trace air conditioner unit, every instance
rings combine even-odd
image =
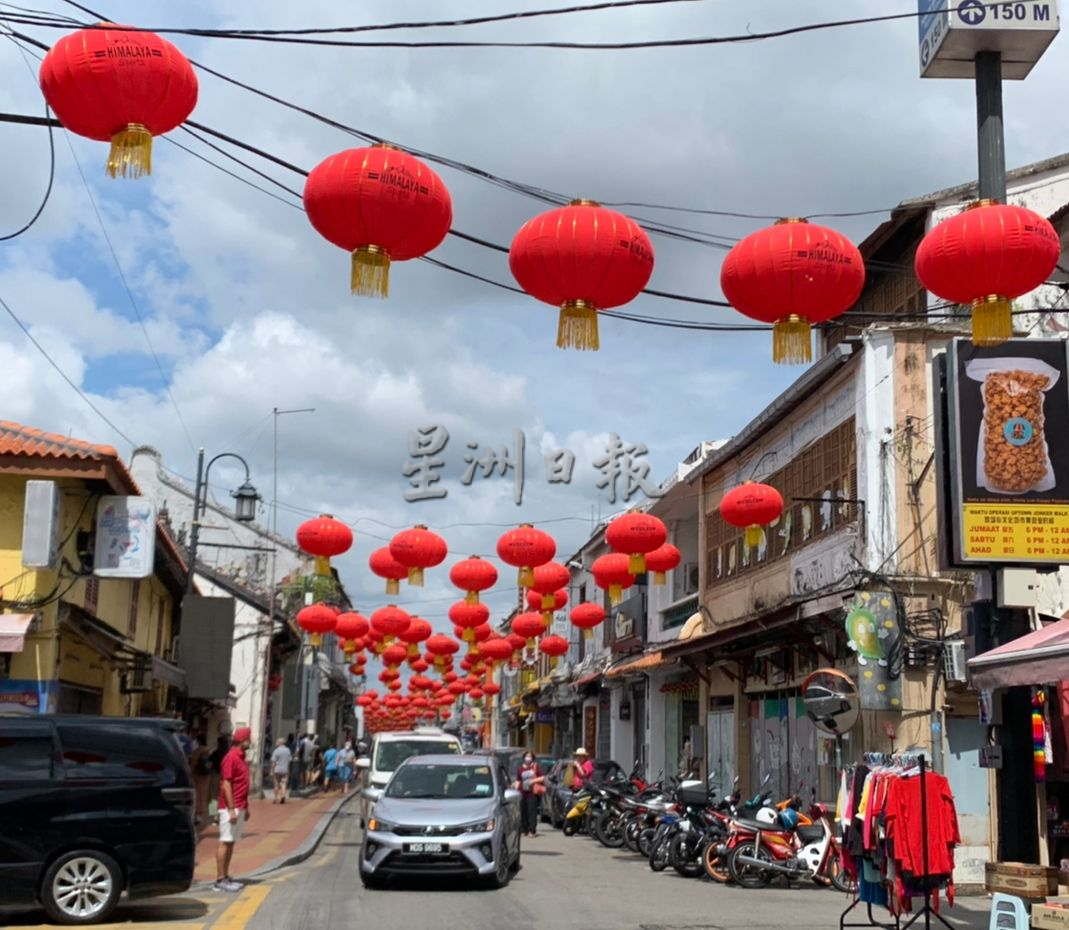
[[[967,682],[967,675],[965,641],[961,640],[946,642],[943,653],[944,669],[947,681],[958,682]]]
[[[699,564],[695,562],[683,564],[683,588],[684,594],[693,594],[698,592],[699,588]]]
[[[153,683],[151,660],[137,660],[130,666],[122,677],[121,692],[126,694],[151,692]]]

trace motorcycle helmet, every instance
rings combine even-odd
[[[793,830],[798,827],[799,819],[798,812],[789,807],[779,812],[779,820],[784,829]]]
[[[763,807],[755,814],[755,820],[760,823],[767,826],[775,826],[777,823],[777,812],[774,808],[768,807]]]

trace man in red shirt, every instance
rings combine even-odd
[[[216,891],[239,892],[243,886],[230,878],[229,871],[234,845],[241,835],[243,822],[248,820],[250,815],[248,803],[250,776],[245,754],[251,744],[251,730],[247,727],[240,727],[235,731],[232,745],[222,761],[220,771],[220,792],[218,800],[218,808],[220,839],[216,854],[217,878],[214,887]]]

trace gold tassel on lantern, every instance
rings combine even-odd
[[[661,571],[654,572],[654,586],[662,586],[666,584],[666,573]]]
[[[555,594],[543,594],[541,598],[541,607],[543,611],[555,609],[556,601]]]
[[[351,281],[351,291],[353,295],[366,297],[383,298],[388,297],[390,257],[386,251],[377,246],[369,245],[360,247],[352,252]]]
[[[561,306],[558,326],[557,347],[563,349],[570,348],[596,351],[600,348],[596,307],[584,300],[568,301]]]
[[[533,570],[530,566],[526,566],[519,569],[518,580],[519,587],[524,588],[530,588],[534,581]]]
[[[467,591],[465,598],[465,603],[469,605],[475,605],[479,604],[479,591]]]
[[[629,555],[628,572],[632,574],[642,574],[646,572],[645,553],[633,553]]]
[[[394,579],[388,579],[386,583],[386,591],[387,595],[395,595],[400,593],[400,584],[398,580]]]
[[[744,535],[744,539],[745,545],[749,548],[754,548],[759,547],[764,537],[764,531],[760,525],[754,524],[745,528]]]
[[[424,583],[424,572],[422,567],[410,567],[408,570],[408,582],[410,586],[422,587]]]
[[[475,633],[474,628],[466,627],[462,633],[462,640],[469,643],[475,643]],[[470,650],[474,652],[474,647]]]
[[[812,362],[811,336],[809,323],[803,317],[793,314],[776,322],[773,327],[773,361],[778,364],[800,364]]]
[[[622,593],[623,589],[621,585],[617,584],[610,584],[609,589],[610,603],[614,606],[619,604],[622,598]]]
[[[309,645],[313,647],[318,647],[321,643],[321,634],[317,633],[309,633]]]
[[[585,640],[592,640],[594,632],[592,628],[588,627],[583,629],[583,635]]]
[[[318,576],[331,576],[330,565],[330,558],[325,556],[315,556],[315,574]]]
[[[112,179],[119,176],[137,178],[151,173],[152,135],[143,124],[132,123],[111,137],[111,146],[105,170]]]
[[[972,343],[977,346],[998,346],[1013,337],[1012,318],[1012,304],[1008,299],[995,295],[974,301],[972,309]]]

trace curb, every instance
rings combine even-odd
[[[323,814],[310,835],[296,850],[272,861],[252,872],[237,878],[255,879],[281,869],[304,861],[314,853],[330,825],[343,806],[360,794],[355,791],[344,797],[339,798],[329,810]]]

